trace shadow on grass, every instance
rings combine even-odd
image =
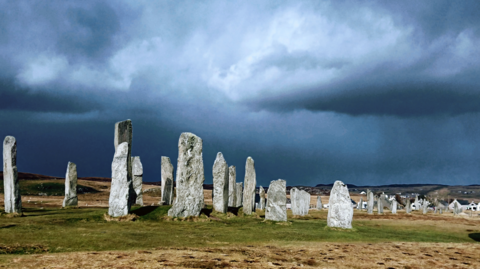
[[[130,212],[137,215],[141,217],[142,216],[144,216],[152,212],[159,207],[157,206],[144,206],[146,207],[141,207]]]
[[[230,212],[234,214],[236,216],[238,216],[239,209],[242,207],[228,207],[228,212]]]
[[[201,214],[199,215],[204,214],[208,217],[210,217],[211,212],[212,214],[213,208],[209,207],[206,208],[203,208],[200,213]]]
[[[470,233],[468,236],[472,239],[478,242],[480,242],[480,233]]]
[[[11,228],[11,227],[15,227],[17,225],[8,225],[0,227],[0,229]]]

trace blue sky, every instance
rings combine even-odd
[[[12,135],[17,138],[19,171],[64,176],[68,160],[77,163],[79,176],[109,176],[114,152],[113,135],[115,122],[131,118],[133,125],[132,154],[142,158],[145,181],[159,181],[161,156],[169,156],[176,168],[178,138],[182,132],[193,132],[203,139],[206,182],[211,182],[211,170],[217,152],[222,152],[228,164],[237,166],[237,181],[243,181],[245,161],[249,155],[255,160],[258,183],[264,185],[279,178],[287,180],[288,185],[312,185],[337,181],[363,185],[403,183],[479,184],[480,167],[480,1],[470,1],[184,1],[0,1],[0,136]]]

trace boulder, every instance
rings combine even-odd
[[[131,206],[136,202],[136,194],[134,189],[130,166],[131,162],[130,156],[128,156],[128,149],[129,147],[127,142],[120,143],[116,149],[116,150],[112,164],[112,177],[109,201],[109,207],[108,214],[113,217],[117,217],[129,215]]]
[[[232,165],[232,166],[229,167],[229,188],[228,193],[229,197],[228,204],[229,207],[236,207],[236,167]]]
[[[353,209],[352,204],[347,185],[340,181],[336,181],[330,193],[329,206],[328,214],[327,219],[327,226],[348,229],[352,228]]]
[[[202,153],[203,144],[201,138],[192,133],[185,132],[180,135],[178,146],[179,152],[178,157],[176,179],[176,197],[175,202],[172,207],[168,212],[168,216],[175,217],[199,216],[201,211],[204,206],[204,201],[203,184],[205,179],[204,174],[204,169]]]
[[[236,200],[235,207],[239,207],[243,206],[243,182],[238,182],[240,183],[236,183],[236,189],[235,187],[236,195]]]
[[[71,162],[68,162],[66,174],[65,179],[65,198],[64,198],[62,206],[64,207],[71,206],[78,206],[77,187],[77,173],[76,164]]]
[[[224,158],[222,153],[218,151],[213,167],[213,209],[218,212],[226,214],[228,209],[229,193],[229,169],[227,163]]]
[[[268,197],[265,212],[265,219],[275,221],[287,221],[286,203],[287,199],[286,194],[286,181],[279,179],[280,180],[275,180],[270,183],[268,190]]]
[[[245,170],[244,186],[243,195],[243,213],[247,215],[249,215],[253,213],[255,201],[256,179],[256,175],[255,171],[254,160],[250,157],[248,157],[246,161]]]
[[[15,137],[11,136],[6,136],[4,140],[3,147],[3,172],[4,194],[4,207],[6,213],[22,213],[22,206],[20,190],[18,176],[18,172],[16,164],[17,146]]]
[[[174,187],[173,176],[174,169],[173,165],[172,165],[169,157],[162,156],[161,159],[161,204],[166,205],[171,205],[173,202],[173,191]]]

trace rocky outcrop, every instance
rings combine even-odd
[[[213,209],[218,212],[226,214],[227,213],[229,197],[228,193],[229,189],[229,169],[227,163],[224,158],[222,153],[218,151],[216,159],[213,166]]]
[[[327,218],[327,226],[348,229],[352,228],[353,209],[352,204],[347,185],[340,181],[336,181],[332,189],[330,194],[328,215]]]
[[[66,174],[65,179],[65,198],[64,198],[62,206],[64,207],[73,206],[78,206],[77,187],[77,171],[76,164],[71,162],[68,162]]]
[[[22,206],[20,190],[18,176],[18,172],[16,164],[17,148],[16,141],[15,137],[11,136],[6,136],[4,140],[3,147],[3,171],[4,193],[4,207],[6,213],[22,213]]]
[[[168,211],[168,215],[172,217],[178,217],[199,216],[202,208],[204,207],[204,201],[203,184],[205,179],[204,174],[204,169],[202,153],[203,145],[201,138],[192,133],[182,133],[179,140],[178,147],[179,150],[176,177],[176,198],[172,208]]]
[[[267,203],[265,211],[265,219],[275,221],[287,221],[286,202],[286,181],[281,179],[277,180],[271,181],[268,191],[267,195],[268,195]]]

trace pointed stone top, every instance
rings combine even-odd
[[[216,158],[215,162],[220,161],[225,162],[225,160],[223,154],[220,152],[218,152]]]
[[[236,166],[232,165],[228,168],[231,169],[235,170],[236,168]]]
[[[4,145],[16,143],[16,141],[15,137],[11,136],[6,136],[4,140]]]
[[[247,156],[247,162],[249,162],[249,161],[253,163],[254,163],[254,162],[253,158],[249,156],[248,158]]]
[[[128,142],[124,142],[120,144],[119,144],[116,150],[114,157],[118,157],[127,156],[128,154],[129,147],[128,146]]]
[[[68,164],[68,166],[76,166],[76,164],[72,162],[69,161]]]

